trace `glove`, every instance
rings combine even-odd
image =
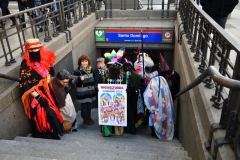
[[[48,102],[42,97],[39,95],[35,97],[38,101],[41,106],[43,107],[47,107],[48,106]]]
[[[71,88],[69,87],[64,87],[64,90],[66,94],[68,94]]]
[[[54,74],[55,76],[55,72],[53,68],[52,67],[48,67],[50,68],[49,72],[53,78]]]

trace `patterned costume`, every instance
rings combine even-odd
[[[45,47],[40,44],[38,39],[33,39],[26,42],[25,48],[25,53],[22,58],[23,60],[20,67],[19,76],[20,74],[19,81],[19,86],[20,94],[23,104],[25,112],[28,116],[32,134],[33,137],[53,139],[60,139],[59,135],[62,135],[62,131],[63,127],[62,125],[63,119],[60,113],[59,113],[57,105],[58,105],[56,97],[51,84],[50,76],[49,71],[54,70],[49,66],[54,63],[56,58],[53,51],[48,51]],[[31,61],[31,57],[30,54],[36,54],[27,50],[36,47],[40,48],[40,61]],[[32,92],[37,92],[39,97],[33,97]],[[30,42],[33,41],[33,43]]]
[[[146,89],[144,93],[144,102],[147,108],[151,113],[150,117],[149,118],[149,125],[154,127],[154,130],[156,134],[159,139],[172,140],[174,135],[174,114],[173,103],[170,90],[167,82],[163,77],[159,76],[160,77],[156,77],[152,78]]]
[[[102,73],[102,83],[107,84],[131,84],[131,74],[130,72],[124,73],[123,68],[124,67],[120,67],[120,73],[116,78],[111,76],[111,71],[108,69]],[[109,136],[112,132],[112,126],[110,126],[102,125],[102,131],[104,136]],[[116,135],[122,135],[123,133],[123,127],[121,127],[115,126],[114,129]],[[127,108],[129,108],[128,106]],[[129,85],[128,86],[129,88]]]

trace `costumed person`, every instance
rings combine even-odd
[[[154,133],[160,139],[168,140],[172,140],[174,136],[175,125],[174,122],[174,113],[173,102],[170,90],[167,82],[163,77],[159,76],[157,77],[152,78],[146,89],[144,93],[144,102],[147,108],[150,112],[151,113],[149,117],[149,126],[151,126],[152,132],[153,135]]]
[[[180,88],[180,77],[178,73],[169,67],[164,59],[161,54],[160,52],[159,59],[159,74],[157,75],[162,76],[166,79],[166,80],[168,83],[171,93],[173,100],[175,100],[174,94],[175,95],[179,92]],[[153,70],[155,70],[154,68]]]
[[[128,120],[127,123],[127,127],[124,128],[124,131],[128,133],[135,134],[136,134],[136,128],[140,126],[143,121],[144,117],[144,109],[142,95],[142,80],[141,76],[136,73],[133,69],[133,63],[125,58],[122,60],[126,62],[123,63],[124,71],[125,72],[129,71],[131,74],[131,78],[133,83],[131,89],[132,90],[128,89],[128,93],[127,96],[128,96],[127,100],[127,104],[128,108],[127,113]]]
[[[47,50],[41,43],[40,45],[39,39],[28,39],[24,47],[25,51],[22,57],[22,62],[20,67],[19,76],[19,87],[21,99],[23,103],[24,109],[28,117],[32,135],[34,137],[40,138],[55,139],[60,139],[59,135],[62,136],[63,124],[63,118],[58,109],[58,104],[51,82],[50,77],[54,75],[53,63],[55,62],[56,58],[53,51]]]
[[[76,84],[76,101],[78,105],[77,107],[79,107],[81,104],[81,116],[86,124],[89,125],[90,125],[94,124],[94,120],[91,117],[91,113],[92,103],[95,99],[96,101],[96,96],[94,82],[93,71],[91,65],[91,60],[89,56],[87,55],[83,55],[79,57],[78,62],[79,67],[75,70],[74,71],[73,75],[77,76],[77,78],[75,78],[72,80],[71,81],[72,84]]]
[[[143,65],[142,58],[142,53],[139,53],[137,56],[137,60],[135,61],[134,66],[135,69],[137,74],[139,74],[141,77],[146,78],[144,77],[143,76]],[[154,66],[154,62],[152,60],[148,55],[149,54],[145,53],[143,54],[144,56],[144,68],[147,66]]]
[[[102,73],[102,83],[105,84],[127,84],[127,92],[131,90],[130,88],[132,84],[131,79],[131,74],[129,71],[125,72],[124,72],[122,64],[118,62],[117,57],[118,54],[118,58],[121,59],[125,51],[125,49],[121,48],[117,54],[114,50],[113,50],[111,54],[109,53],[105,53],[104,56],[106,61],[108,65],[107,70]],[[103,136],[108,137],[106,136],[110,136],[111,133],[115,133],[115,135],[122,135],[124,130],[125,129],[121,126],[114,126],[114,127],[107,125],[101,125]]]
[[[153,67],[154,65],[154,64],[153,60],[149,57],[147,53],[144,53],[144,65],[145,73],[144,71],[145,77],[143,77],[143,63],[142,58],[143,60],[142,53],[140,53],[141,49],[142,48],[138,48],[136,52],[134,50],[134,53],[138,54],[137,56],[137,60],[135,61],[134,66],[135,69],[137,74],[141,76],[142,77],[140,78],[145,78],[145,82],[144,79],[142,79],[142,84],[144,83],[146,84],[142,86],[142,88],[143,92],[149,83],[152,77],[146,76],[149,74],[146,72],[146,68],[149,67]],[[142,123],[141,124],[142,125],[146,125],[148,124],[148,120],[149,118],[150,112],[146,110],[145,115],[145,117]],[[140,108],[139,111],[138,119],[135,120],[141,120],[142,116]],[[159,74],[157,73],[154,74],[158,74],[156,76]],[[140,121],[138,122],[140,123]]]
[[[57,73],[57,75],[52,81],[52,85],[56,95],[58,102],[58,106],[61,116],[62,114],[63,120],[63,126],[66,133],[70,133],[72,127],[74,122],[75,125],[76,121],[76,113],[75,108],[70,95],[69,93],[70,87],[68,87],[68,83],[71,78],[71,75],[67,70],[63,69]]]

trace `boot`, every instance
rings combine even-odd
[[[9,26],[12,27],[16,25],[16,21],[15,17],[11,17],[10,19],[12,20],[12,25]]]
[[[93,119],[92,120],[91,116],[88,117],[91,123],[94,124],[95,123]]]
[[[91,120],[90,122],[89,117],[85,118],[83,118],[85,124],[86,123],[88,125],[92,125]]]

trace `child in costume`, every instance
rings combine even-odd
[[[80,106],[81,104],[81,116],[84,120],[84,123],[88,124],[86,125],[90,125],[94,124],[94,122],[91,117],[91,112],[92,102],[97,99],[96,98],[95,88],[94,82],[93,71],[91,65],[91,61],[90,57],[86,55],[83,55],[79,57],[78,62],[79,67],[75,70],[74,71],[73,75],[78,76],[70,82],[73,84],[75,84],[77,85],[76,94],[76,101]]]
[[[25,52],[22,58],[22,62],[20,67],[19,76],[19,87],[21,99],[23,103],[24,109],[28,117],[32,135],[34,137],[52,139],[60,139],[59,135],[62,136],[63,123],[63,119],[62,115],[58,112],[58,104],[51,82],[50,77],[54,75],[53,63],[55,62],[56,58],[53,51],[47,50],[41,43],[40,45],[39,39],[28,39],[24,47]]]

